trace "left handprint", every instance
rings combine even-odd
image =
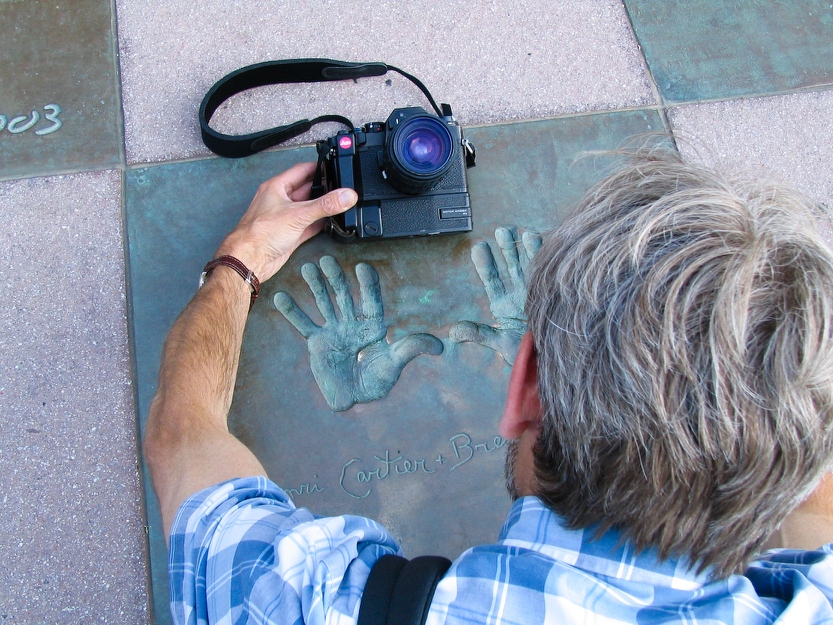
[[[439,355],[443,350],[443,342],[428,333],[412,334],[392,344],[386,341],[387,327],[383,318],[384,314],[378,274],[370,264],[359,263],[355,269],[360,291],[361,316],[355,313],[353,300],[342,268],[332,256],[323,256],[319,262],[320,267],[312,263],[303,264],[301,272],[311,291],[324,321],[323,326],[317,326],[297,305],[291,296],[284,292],[277,293],[273,300],[276,307],[307,341],[311,370],[325,399],[333,411],[343,411],[358,403],[366,403],[385,397],[398,379],[402,370],[412,359],[422,354]],[[340,314],[338,318],[326,283],[331,286]]]

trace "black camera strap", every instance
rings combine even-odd
[[[199,120],[203,142],[210,150],[219,155],[231,158],[245,157],[286,141],[307,131],[318,123],[331,122],[341,123],[351,129],[355,127],[350,120],[340,115],[323,115],[312,120],[302,119],[294,123],[244,135],[228,135],[217,132],[209,126],[211,118],[221,104],[238,93],[254,88],[275,84],[336,81],[381,76],[390,71],[397,72],[415,84],[423,93],[439,116],[450,113],[450,107],[445,105],[440,109],[424,84],[415,77],[398,68],[382,63],[357,63],[326,59],[311,58],[270,61],[247,66],[230,73],[215,83],[202,100],[199,111]]]

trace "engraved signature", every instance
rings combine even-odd
[[[449,472],[453,471],[471,460],[477,451],[482,451],[486,453],[491,453],[507,445],[507,440],[499,436],[495,436],[490,447],[488,442],[472,444],[472,439],[468,434],[460,433],[450,438],[455,457],[460,461],[450,468]]]
[[[432,466],[426,458],[410,459],[398,452],[396,457],[391,457],[391,452],[387,450],[382,454],[374,454],[371,461],[366,464],[362,458],[353,457],[342,466],[339,485],[346,494],[355,499],[364,499],[373,492],[372,483],[398,476],[403,476],[417,473],[436,474],[438,469],[428,467]],[[459,433],[448,439],[457,462],[447,470],[450,472],[471,461],[478,452],[491,453],[505,446],[508,441],[497,435],[491,441],[476,443],[467,433]],[[432,462],[438,463],[441,467],[445,465],[445,457],[441,452]]]
[[[287,488],[283,490],[293,501],[295,497],[301,495],[311,495],[317,492],[323,492],[324,488],[315,483],[303,483],[297,488]]]
[[[33,128],[41,119],[41,113],[37,110],[32,110],[30,115],[25,115],[15,116],[10,119],[5,114],[0,114],[0,132],[4,130],[12,134],[21,134]],[[51,122],[50,126],[43,126],[33,132],[35,135],[42,136],[56,132],[63,126],[63,122],[57,117],[62,113],[62,108],[56,104],[47,104],[42,107],[44,111],[43,120]]]
[[[393,474],[400,475],[411,474],[420,470],[427,474],[436,473],[436,470],[428,469],[425,465],[426,459],[412,460],[406,459],[401,455],[391,459],[390,452],[386,450],[383,458],[376,454],[372,457],[382,465],[367,471],[359,470],[351,477],[359,484],[370,483],[373,479],[380,481],[388,478]],[[341,488],[350,496],[357,499],[363,499],[370,495],[372,488],[368,488],[364,494],[358,496],[346,488],[345,482],[348,478],[348,470],[352,465],[363,462],[360,458],[353,458],[342,467],[340,482]]]

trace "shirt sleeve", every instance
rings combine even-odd
[[[230,481],[198,492],[182,503],[171,530],[169,554],[169,578],[173,621],[178,624],[198,625],[216,622],[270,624],[353,625],[357,617],[360,599],[371,567],[382,556],[389,553],[400,554],[399,546],[387,530],[374,521],[359,516],[317,517],[304,508],[297,509],[284,491],[265,477],[250,477]]]

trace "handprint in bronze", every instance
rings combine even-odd
[[[517,232],[513,229],[502,227],[495,230],[495,238],[506,264],[509,275],[507,282],[501,278],[492,249],[487,242],[479,242],[472,247],[471,259],[487,294],[492,315],[497,323],[493,326],[473,321],[459,321],[450,328],[449,337],[455,343],[474,342],[498,352],[509,365],[513,364],[523,335],[527,328],[527,319],[524,309],[526,294],[526,275],[529,264],[542,245],[541,234],[526,231],[521,235],[519,244]]]
[[[392,344],[388,343],[386,336],[388,327],[384,320],[384,312],[378,274],[370,264],[359,263],[355,269],[359,285],[361,314],[356,314],[353,299],[342,268],[332,256],[323,256],[317,265],[310,263],[303,265],[301,272],[313,295],[325,324],[317,326],[298,306],[291,296],[284,292],[277,293],[273,300],[276,307],[307,341],[311,370],[319,387],[332,411],[345,411],[357,403],[366,403],[385,397],[397,381],[404,367],[412,360],[421,354],[440,355],[443,350],[443,343],[433,335],[422,333],[410,335]],[[331,287],[340,314],[337,315],[326,283]]]

